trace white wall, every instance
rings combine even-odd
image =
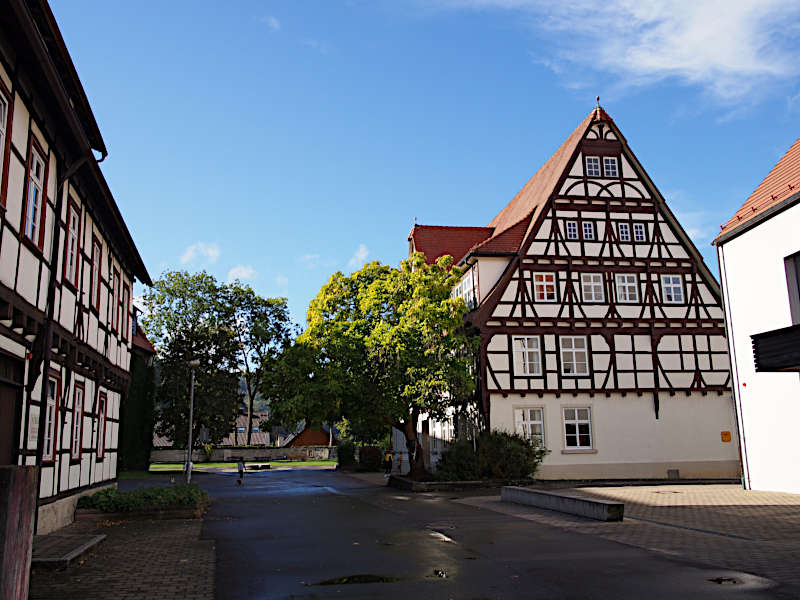
[[[755,373],[751,335],[792,325],[784,258],[800,251],[800,205],[795,205],[725,243],[719,247],[720,268],[734,372],[733,383],[742,438],[746,483],[752,489],[800,493],[800,447],[795,430],[800,420],[800,375],[796,373]]]

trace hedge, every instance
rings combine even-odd
[[[208,501],[208,493],[195,484],[180,484],[173,487],[151,487],[122,492],[114,488],[107,488],[89,496],[79,497],[77,508],[97,509],[103,512],[132,512],[159,509],[185,507],[196,508]]]

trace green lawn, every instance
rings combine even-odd
[[[307,460],[303,461],[297,460],[292,461],[288,460],[255,461],[251,462],[245,462],[246,466],[268,463],[272,466],[333,466],[337,464],[334,458],[329,460]],[[183,463],[156,463],[150,465],[150,472],[183,472]],[[193,470],[198,471],[210,468],[223,468],[236,469],[238,463],[234,462],[208,462],[206,463],[194,463]]]

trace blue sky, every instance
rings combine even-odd
[[[413,223],[483,226],[504,206],[592,108],[596,94],[715,272],[718,267],[710,240],[800,134],[800,3],[772,0],[716,1],[574,0],[322,0],[119,2],[50,0],[110,152],[102,167],[152,277],[168,269],[207,270],[223,281],[238,276],[263,295],[288,297],[294,319],[303,323],[308,302],[336,269],[348,271],[371,259],[396,264],[407,255],[407,236]]]

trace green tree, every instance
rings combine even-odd
[[[236,281],[222,288],[222,300],[225,307],[231,311],[231,325],[238,344],[238,367],[245,386],[248,414],[246,445],[250,445],[253,425],[254,402],[266,374],[277,365],[277,359],[290,342],[293,330],[286,298],[264,298],[257,295],[250,287]]]
[[[204,272],[193,274],[178,271],[165,273],[144,296],[143,328],[156,347],[160,364],[161,384],[157,392],[158,406],[156,431],[180,446],[188,437],[188,426],[190,374],[188,363],[196,358],[201,364],[195,371],[195,406],[193,438],[199,446],[201,429],[207,430],[211,443],[219,443],[234,425],[240,401],[238,359],[239,346],[234,332],[232,312],[222,299],[222,289],[212,276]]]

